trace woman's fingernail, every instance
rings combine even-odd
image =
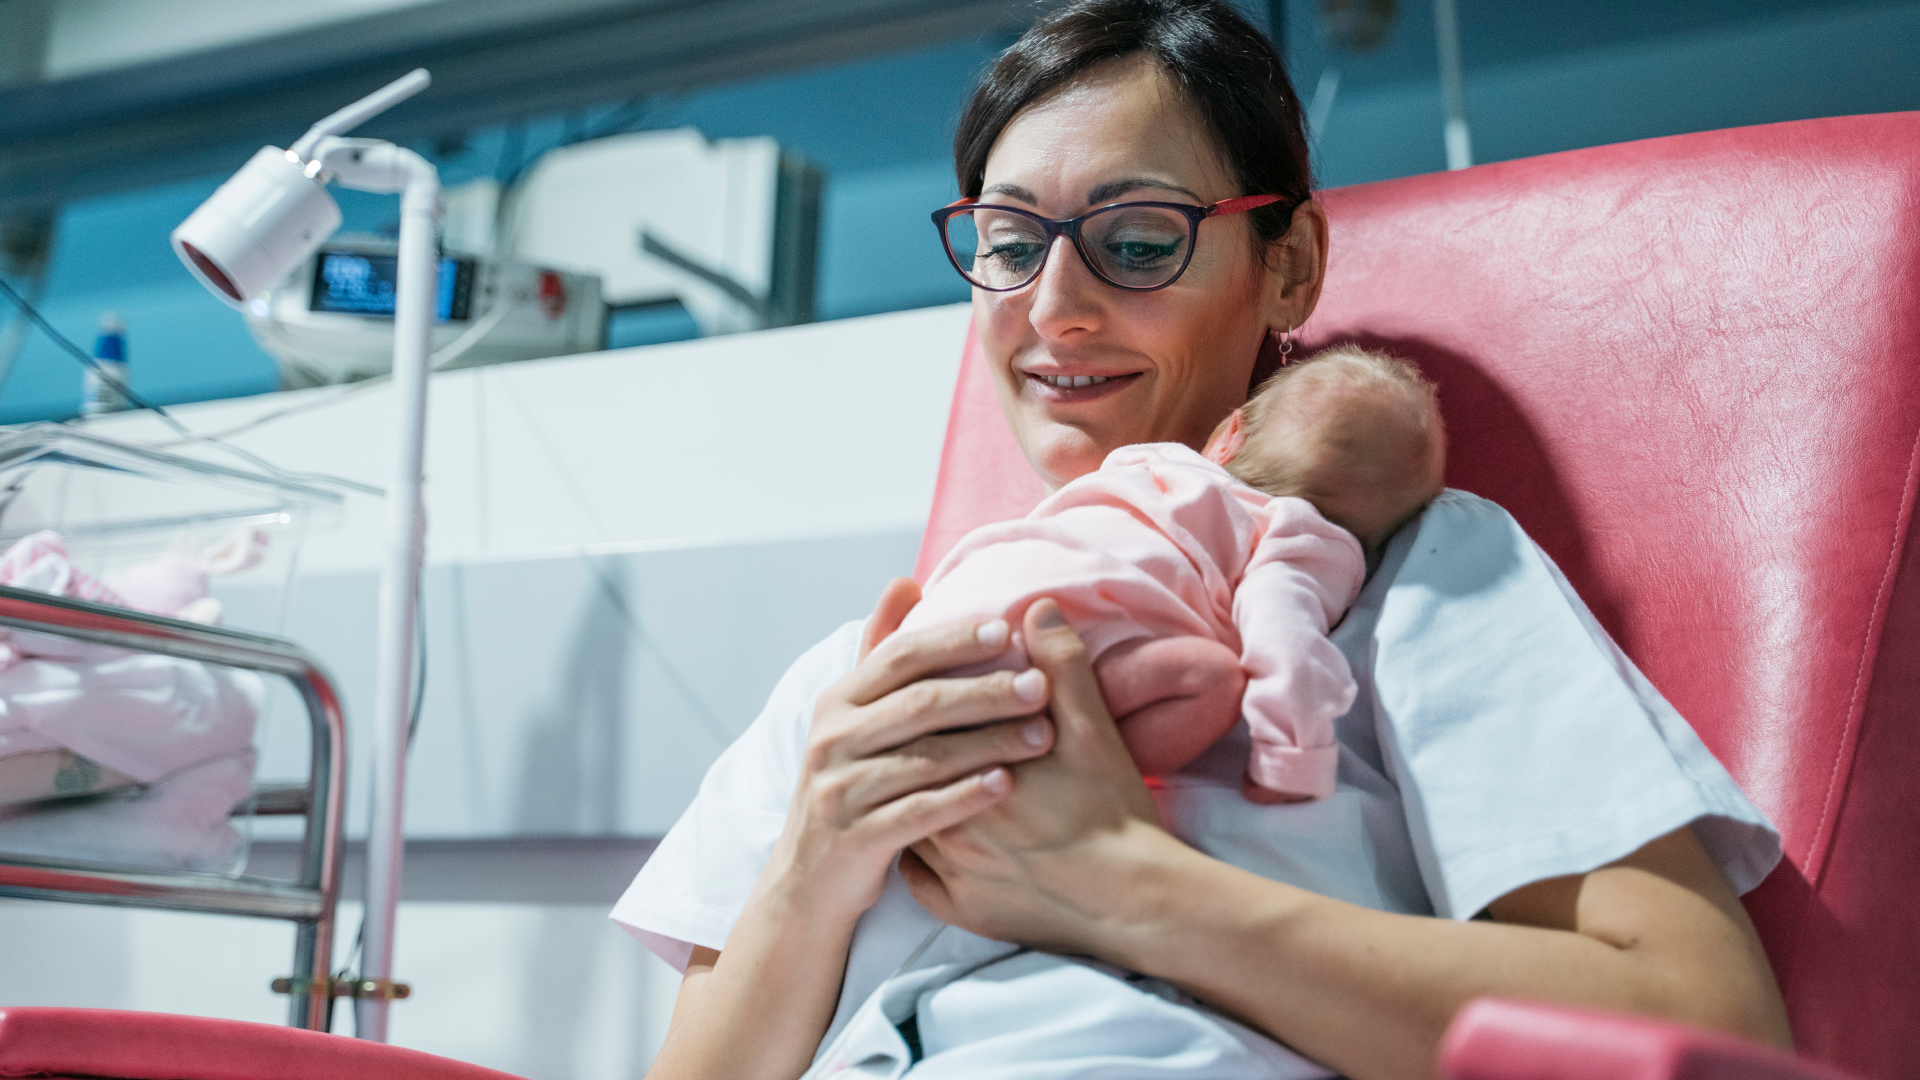
[[[1051,629],[1066,625],[1066,621],[1057,604],[1049,604],[1040,611],[1036,619],[1036,625],[1043,629]]]
[[[1010,779],[1006,769],[996,768],[982,775],[980,782],[982,787],[988,791],[995,794],[1004,793],[1008,788]]]
[[[1036,704],[1046,696],[1046,678],[1043,672],[1035,668],[1030,668],[1013,677],[1013,686],[1015,693],[1021,700]]]
[[[977,628],[976,635],[978,642],[983,645],[994,647],[1004,644],[1008,640],[1009,632],[1009,625],[1003,620],[995,620],[982,624]]]
[[[1038,747],[1044,745],[1048,737],[1048,725],[1046,721],[1037,717],[1027,721],[1021,725],[1020,734],[1024,741],[1031,746]]]

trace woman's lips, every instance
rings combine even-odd
[[[1027,384],[1041,401],[1051,404],[1065,404],[1091,401],[1115,393],[1138,378],[1139,372],[1108,376],[1043,375],[1030,372],[1022,372]]]

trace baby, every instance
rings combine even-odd
[[[903,629],[990,615],[1018,626],[1027,606],[1043,596],[1054,598],[1083,640],[1121,736],[1144,775],[1166,774],[1188,763],[1246,716],[1253,746],[1242,789],[1250,800],[1274,804],[1331,795],[1338,755],[1332,722],[1350,707],[1356,689],[1345,660],[1326,635],[1356,596],[1365,576],[1365,558],[1440,491],[1445,439],[1432,386],[1405,361],[1344,346],[1282,369],[1216,430],[1202,455],[1181,444],[1140,444],[1113,451],[1099,470],[1063,486],[1023,519],[987,526],[968,534],[937,567]],[[1028,666],[1018,635],[1006,656],[958,675]]]

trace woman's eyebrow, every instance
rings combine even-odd
[[[1018,185],[1009,183],[1000,183],[989,186],[982,191],[982,197],[990,195],[1006,195],[1032,205],[1038,205],[1037,201],[1032,192]]]
[[[1086,201],[1090,206],[1100,204],[1132,191],[1144,188],[1153,188],[1178,192],[1192,199],[1197,203],[1202,201],[1198,195],[1183,187],[1165,180],[1146,178],[1132,178],[1106,183],[1090,190]]]

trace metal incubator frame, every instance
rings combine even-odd
[[[82,641],[278,675],[292,682],[306,706],[312,733],[309,780],[304,788],[255,787],[255,797],[265,796],[275,813],[299,813],[306,819],[296,882],[195,872],[127,868],[95,863],[0,855],[0,896],[280,919],[297,923],[288,1024],[323,1031],[330,1021],[332,946],[341,857],[346,758],[344,712],[332,681],[315,660],[293,644],[274,638],[159,617],[0,585],[0,627],[50,633]]]

